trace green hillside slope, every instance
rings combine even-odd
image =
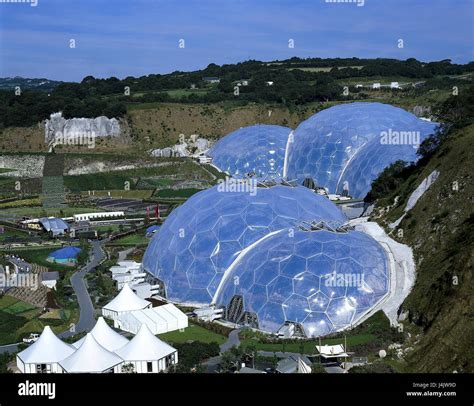
[[[474,168],[474,124],[451,132],[448,138],[426,164],[418,168],[386,199],[379,201],[378,207],[387,206],[397,196],[401,197],[395,207],[379,219],[386,225],[400,217],[410,194],[432,171],[437,170],[440,174],[438,179],[425,193],[413,209],[404,219],[399,227],[403,230],[403,238],[396,238],[413,248],[417,266],[417,278],[414,288],[402,306],[402,312],[406,312],[409,321],[422,327],[424,331],[407,361],[409,370],[420,372],[474,372],[474,291],[473,268],[474,246],[473,178]]]

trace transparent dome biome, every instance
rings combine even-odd
[[[425,138],[435,132],[438,124],[423,120],[402,109],[387,104],[358,102],[339,105],[323,110],[300,124],[296,129],[288,144],[286,179],[302,182],[307,178],[312,178],[318,186],[327,188],[330,193],[342,194],[345,189],[351,197],[362,198],[369,192],[372,182],[385,167],[400,159],[409,162],[417,161],[416,151],[419,145]]]
[[[343,224],[347,219],[340,209],[326,198],[302,186],[293,187],[280,185],[256,188],[254,192],[238,191],[223,191],[222,184],[194,195],[170,214],[158,232],[152,239],[144,255],[143,268],[164,284],[164,295],[170,301],[199,305],[211,303],[224,272],[242,250],[271,232],[290,227],[301,221],[325,220],[337,224]],[[234,180],[240,183],[245,181]]]
[[[241,128],[227,135],[221,139],[211,147],[207,154],[213,159],[213,164],[223,171],[236,178],[244,178],[251,174],[255,174],[255,177],[260,180],[269,179],[281,179],[283,172],[283,165],[286,147],[289,135],[292,130],[286,127],[275,125],[255,125],[247,127]]]
[[[252,320],[254,327],[266,332],[277,333],[282,326],[292,323],[301,327],[305,337],[323,336],[351,327],[387,295],[389,288],[389,269],[387,255],[382,246],[371,237],[359,231],[334,232],[322,229],[317,231],[298,231],[293,234],[287,230],[282,230],[255,245],[236,259],[217,294],[216,305],[225,307],[227,319],[240,324],[245,324],[244,320]]]

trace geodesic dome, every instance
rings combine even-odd
[[[258,179],[280,179],[283,174],[283,165],[287,141],[291,130],[290,128],[274,125],[255,125],[247,127],[241,128],[227,135],[221,139],[206,153],[213,158],[213,164],[223,171],[236,178],[244,178],[247,174],[254,173]]]
[[[252,193],[241,191],[222,191],[221,184],[210,189],[197,193],[170,214],[158,232],[152,239],[143,257],[143,266],[145,270],[158,278],[164,285],[166,298],[173,301],[197,304],[210,304],[225,271],[241,251],[270,233],[285,228],[291,227],[301,221],[323,220],[340,224],[347,220],[338,207],[326,198],[300,186],[294,187],[279,185],[268,187],[259,187]]]
[[[295,131],[288,145],[287,166],[286,179],[303,182],[305,178],[313,178],[317,185],[328,188],[330,193],[342,193],[345,185],[348,186],[349,194],[357,198],[363,198],[371,188],[371,183],[384,168],[400,159],[410,162],[415,161],[418,144],[435,131],[437,124],[419,119],[414,115],[400,108],[380,103],[363,103],[359,102],[334,106],[316,114],[300,124]]]
[[[275,333],[287,322],[299,323],[308,337],[324,336],[351,326],[376,305],[389,291],[389,272],[387,255],[382,246],[369,236],[357,231],[336,232],[324,230],[312,231],[298,231],[293,234],[285,230],[281,231],[256,244],[236,260],[217,294],[216,305],[225,306],[228,312],[232,312],[232,300],[238,297],[242,300],[242,310],[233,321],[241,322],[245,312],[257,321],[259,330]]]

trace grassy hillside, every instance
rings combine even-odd
[[[413,290],[402,306],[402,311],[407,312],[409,320],[423,328],[423,333],[408,360],[408,370],[420,372],[446,372],[459,371],[474,372],[474,350],[471,343],[474,332],[474,282],[473,278],[474,238],[473,228],[474,224],[473,200],[474,192],[473,180],[474,166],[474,152],[472,148],[474,141],[474,125],[452,132],[449,138],[425,166],[419,168],[388,197],[378,202],[378,206],[387,206],[392,203],[395,196],[400,196],[398,204],[380,219],[387,224],[400,217],[410,194],[433,170],[440,171],[440,176],[401,223],[399,228],[403,229],[404,237],[398,240],[413,247],[417,266],[417,279]]]
[[[256,124],[273,124],[286,126],[294,128],[304,119],[322,108],[322,104],[313,104],[290,111],[287,107],[279,106],[250,104],[245,106],[227,103],[205,104],[197,104],[193,105],[185,104],[147,103],[133,106],[129,110],[129,124],[132,130],[131,135],[134,143],[143,147],[150,147],[160,148],[172,145],[178,142],[180,133],[188,137],[192,134],[198,134],[208,138],[219,138],[241,127]]]

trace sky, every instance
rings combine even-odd
[[[17,76],[69,81],[79,81],[86,76],[105,77],[115,76],[120,78],[176,71],[190,71],[204,68],[210,63],[222,64],[239,62],[251,59],[266,61],[294,57],[352,57],[371,58],[384,57],[402,59],[413,57],[423,61],[450,59],[457,63],[466,63],[474,60],[474,0],[355,0],[351,3],[329,3],[325,0],[26,0],[33,3],[8,3],[14,0],[0,0],[0,77]],[[403,40],[403,48],[398,47],[399,39]]]

